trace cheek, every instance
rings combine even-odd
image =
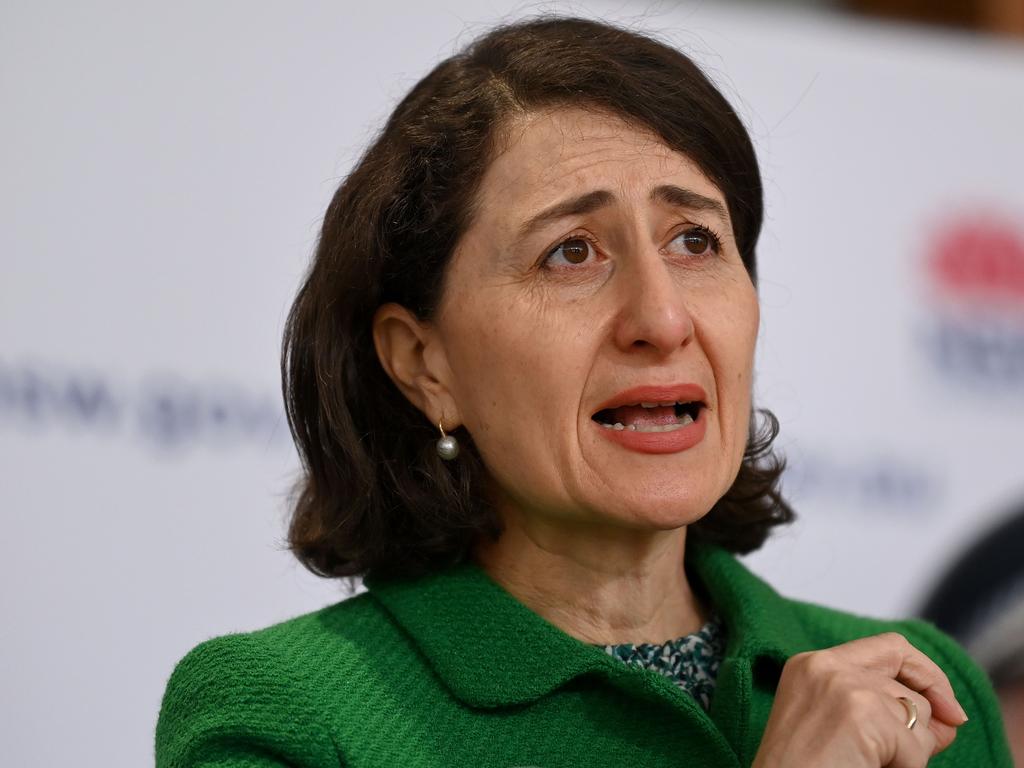
[[[759,305],[755,289],[751,285],[742,302],[736,305],[744,311],[737,312],[736,323],[738,338],[737,342],[738,354],[733,373],[736,402],[734,433],[734,461],[737,472],[747,444],[751,414],[754,358],[759,327]]]
[[[573,381],[579,349],[570,330],[550,316],[522,306],[520,301],[481,301],[460,302],[457,319],[445,329],[445,345],[453,378],[451,388],[466,427],[484,453],[521,453],[527,443],[533,451],[547,438],[558,433],[554,427],[566,418],[575,419]]]
[[[733,285],[721,305],[724,317],[723,337],[727,337],[728,354],[733,376],[738,383],[749,384],[752,378],[753,362],[759,327],[760,311],[756,290],[744,272],[744,276]]]
[[[714,339],[708,339],[708,348],[720,398],[719,411],[723,433],[724,448],[730,452],[737,467],[746,445],[749,426],[754,357],[759,326],[759,308],[756,292],[749,279],[739,280],[718,298],[712,320]]]
[[[465,427],[500,492],[526,506],[541,506],[562,498],[566,477],[572,474],[575,452],[573,448],[581,385],[581,346],[573,343],[574,335],[540,315],[510,310],[503,311],[491,305],[484,311],[466,311],[464,318],[475,318],[475,324],[461,320],[452,340],[450,363],[455,382],[452,390]]]
[[[755,353],[759,328],[760,311],[758,299],[755,291],[752,286],[745,297],[744,303],[740,304],[744,311],[740,312],[737,318],[737,331],[742,340],[740,344],[743,363],[736,372],[736,378],[742,385],[746,393],[748,405],[750,398],[750,388],[752,383]]]

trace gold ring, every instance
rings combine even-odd
[[[905,726],[909,729],[913,729],[918,719],[918,711],[916,703],[911,699],[907,697],[899,697],[899,700],[904,706],[907,711],[908,719]]]

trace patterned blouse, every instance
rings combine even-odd
[[[604,645],[594,644],[624,662],[653,670],[668,677],[679,687],[693,696],[705,710],[709,709],[720,663],[724,654],[725,646],[724,626],[718,614],[713,614],[708,622],[697,632],[658,644],[649,643]]]

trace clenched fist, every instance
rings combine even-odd
[[[957,702],[948,679],[941,669],[900,634],[892,632],[847,642],[824,650],[796,654],[785,663],[762,740],[752,768],[919,768],[926,765],[930,757],[948,747],[967,717]],[[917,705],[917,722],[912,729],[907,729],[908,711],[899,698],[908,697]]]

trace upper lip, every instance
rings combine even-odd
[[[641,403],[698,402],[706,406],[706,394],[703,388],[694,383],[680,383],[663,385],[640,385],[620,392],[598,406],[594,413],[623,406],[640,404]]]

